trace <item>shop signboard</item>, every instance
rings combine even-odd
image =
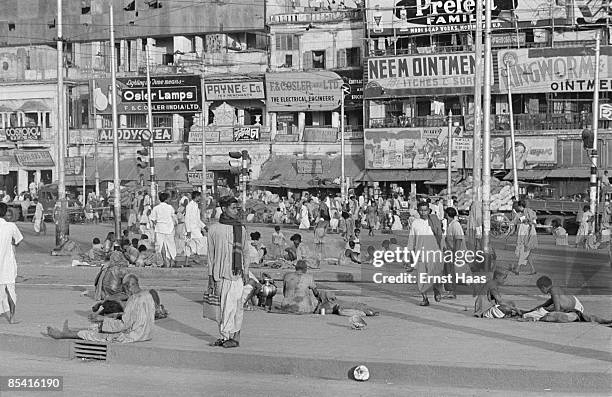
[[[201,111],[202,99],[200,89],[200,76],[194,75],[178,75],[176,76],[157,76],[151,77],[151,100],[153,113],[196,113]],[[117,78],[117,113],[122,114],[147,114],[147,77],[130,77],[128,78]],[[112,114],[112,87],[110,79],[95,79],[91,88],[92,96],[91,100],[98,114]]]
[[[141,142],[142,132],[148,129],[144,128],[120,128],[118,131],[118,141],[124,143],[130,143]],[[172,128],[155,128],[153,131],[154,142],[163,143],[172,142]],[[98,131],[98,142],[104,143],[113,142],[113,129],[102,129]]]
[[[449,0],[445,1],[421,0],[366,0],[366,19],[369,36],[401,36],[421,34],[437,34],[459,32],[474,31],[476,27],[476,0]],[[548,0],[523,0],[514,4],[504,0],[493,0],[491,25],[493,29],[506,28],[549,26],[552,13],[556,27],[567,23],[567,13],[565,7],[555,7],[551,9]]]
[[[332,127],[304,127],[303,140],[305,142],[336,142],[338,138],[338,128]]]
[[[350,93],[346,96],[345,101],[345,106],[350,106],[354,105],[363,106],[363,70],[359,69],[357,70],[337,70],[336,72],[350,88]]]
[[[205,83],[205,96],[207,101],[221,101],[247,99],[265,99],[264,88],[263,81],[238,81],[236,82],[215,82]]]
[[[19,151],[15,151],[15,155],[19,164],[26,167],[52,167],[55,165],[51,155],[49,151],[28,151],[23,150]]]
[[[468,94],[473,93],[475,72],[475,53],[450,53],[448,54],[424,54],[369,58],[367,62],[367,82],[364,92],[365,98],[377,98],[440,94]]]
[[[277,112],[322,111],[328,111],[336,109],[340,106],[343,80],[339,75],[333,72],[324,70],[319,70],[315,72],[298,72],[266,73],[266,106],[268,111]]]
[[[522,170],[528,170],[536,167],[553,166],[557,163],[557,143],[555,137],[517,137],[515,141],[515,148],[517,169]],[[505,143],[508,150],[505,157],[505,168],[512,169],[512,153],[510,152],[511,144],[510,138],[508,136]]]
[[[600,115],[601,119],[608,120],[612,121],[612,104],[601,104],[600,107]]]
[[[514,33],[492,34],[491,37],[491,43],[492,47],[509,47],[524,46],[526,42],[526,32]]]
[[[233,137],[234,141],[260,141],[260,126],[242,126],[240,127],[233,127]]]
[[[29,126],[27,127],[12,127],[4,129],[3,132],[5,135],[7,140],[14,142],[22,141],[35,140],[41,140],[42,138],[41,130],[40,126]]]
[[[97,140],[97,133],[95,129],[69,129],[69,144],[75,145],[90,144],[94,144]]]
[[[506,73],[506,63],[510,73],[510,86],[513,93],[535,93],[592,92],[594,87],[595,62],[594,49],[586,45],[586,47],[519,49],[503,50],[498,51],[498,70],[500,93],[508,93]],[[612,91],[612,47],[601,47],[599,85],[600,91]]]
[[[81,175],[82,173],[83,158],[81,157],[66,157],[65,160],[65,174],[68,175]]]
[[[323,172],[322,165],[322,161],[319,159],[302,159],[297,161],[296,165],[297,167],[297,174],[322,174]]]
[[[505,157],[507,153],[505,151],[505,137],[492,137],[490,141],[491,143],[490,155],[490,159],[491,169],[500,170],[505,169]],[[465,151],[465,167],[470,169],[473,168],[473,147],[469,150]],[[466,139],[474,140],[471,137]]]
[[[189,183],[193,184],[194,185],[201,185],[202,183],[202,171],[189,171],[187,174]],[[211,171],[207,171],[206,176],[207,174],[207,178],[206,183],[209,184],[213,184],[214,177],[214,173]]]
[[[220,134],[219,131],[208,130],[207,132],[206,130],[206,142],[209,143],[215,143],[219,142],[219,138]],[[188,142],[191,143],[201,143],[202,141],[202,132],[201,130],[199,131],[190,131],[188,137]]]
[[[425,128],[388,128],[386,129],[366,129],[364,138],[366,169],[443,169],[447,167],[447,156],[448,128],[439,128],[439,136],[425,135]],[[452,159],[456,167],[461,168],[462,152],[452,151]]]

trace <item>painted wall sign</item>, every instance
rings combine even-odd
[[[531,169],[538,166],[549,166],[557,164],[557,145],[556,138],[516,137],[515,146],[517,169],[524,170]],[[510,150],[511,146],[509,136],[506,139],[506,148],[508,148],[505,158],[505,165],[507,169],[512,169],[512,154]]]
[[[224,100],[249,99],[263,99],[265,98],[263,81],[248,81],[246,82],[225,82],[205,83],[205,96],[207,101]]]
[[[304,127],[303,140],[305,142],[336,142],[338,139],[338,128],[332,127]]]
[[[492,137],[491,142],[490,159],[491,169],[497,169],[501,170],[505,169],[505,158],[506,154],[505,149],[505,138],[501,137]],[[465,168],[473,168],[473,149],[465,151]]]
[[[518,46],[516,45],[524,46],[526,42],[526,32],[519,32],[518,35],[514,33],[494,34],[491,35],[491,44],[493,47],[497,47]]]
[[[279,112],[312,111],[329,111],[340,107],[342,79],[337,73],[324,70],[313,72],[266,73],[266,105],[268,111]]]
[[[118,138],[120,142],[140,142],[143,131],[148,129],[144,128],[120,128],[118,131]],[[172,142],[172,128],[156,128],[153,130],[154,136],[154,142]],[[113,141],[113,129],[102,129],[98,131],[98,141],[104,143]]]
[[[19,164],[23,166],[36,167],[52,167],[55,165],[51,155],[49,151],[16,151],[15,155]]]
[[[6,136],[6,139],[13,142],[31,140],[42,140],[42,135],[40,126],[30,126],[28,127],[13,127],[4,129],[3,131]]]
[[[200,91],[200,76],[192,75],[179,75],[177,76],[159,76],[151,77],[151,100],[153,113],[195,113],[201,110],[202,97]],[[147,114],[147,81],[145,77],[134,77],[130,78],[117,78],[117,110],[119,114],[141,113]],[[112,88],[110,79],[96,79],[91,88],[92,96],[91,100],[99,114],[110,114],[112,110]]]
[[[322,161],[319,159],[310,160],[308,159],[304,159],[300,160],[297,160],[296,167],[297,165],[297,174],[322,174],[323,172],[322,165]]]
[[[202,131],[190,131],[188,137],[188,142],[191,143],[201,143],[202,141]],[[215,143],[219,142],[219,138],[220,134],[219,131],[206,131],[206,142]]]
[[[501,93],[507,93],[506,62],[509,66],[510,78],[510,85],[513,93],[531,93],[536,92],[547,93],[570,92],[592,92],[594,87],[595,58],[593,49],[589,47],[573,47],[569,48],[552,48],[501,50],[498,53],[498,67],[499,85]],[[612,91],[612,47],[601,47],[599,85],[600,91]]]
[[[245,126],[241,127],[233,127],[233,137],[234,141],[259,141],[260,137],[260,127],[256,126]]]

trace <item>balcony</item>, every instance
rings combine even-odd
[[[270,142],[271,140],[269,129],[266,127],[250,125],[217,126],[216,126],[212,125],[206,127],[206,142],[210,144],[224,144],[238,142],[252,142],[256,143],[261,142]],[[197,127],[192,130],[184,128],[178,128],[180,138],[182,138],[182,142],[193,144],[201,142],[201,127]],[[259,127],[259,137],[256,139],[236,139],[236,135],[240,130],[253,128],[254,127]]]
[[[407,128],[430,127],[444,127],[448,125],[448,116],[420,116],[416,117],[402,116],[388,116],[384,118],[371,118],[369,122],[369,128]],[[458,123],[463,126],[463,116],[452,116],[453,124]]]
[[[592,113],[586,113],[582,114],[576,113],[565,113],[559,114],[556,113],[552,114],[514,114],[514,128],[518,131],[541,130],[576,130],[586,128],[592,124]],[[494,130],[501,131],[510,131],[510,120],[509,115],[495,115],[495,123]],[[610,128],[611,122],[607,120],[599,120],[598,127],[602,129]]]
[[[361,10],[356,9],[328,11],[310,11],[306,9],[302,12],[291,13],[271,15],[268,22],[270,25],[279,24],[292,24],[315,23],[338,22],[347,20],[354,21],[362,21],[363,19]]]

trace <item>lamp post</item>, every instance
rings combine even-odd
[[[597,208],[597,178],[598,156],[598,133],[599,111],[599,78],[600,74],[599,70],[600,60],[600,30],[596,34],[595,61],[594,86],[593,99],[593,103],[592,107],[593,113],[592,129],[593,145],[591,151],[590,188],[590,209],[593,214],[596,214]],[[597,229],[597,221],[595,225]]]
[[[511,153],[512,157],[513,188],[515,199],[518,200],[519,198],[519,190],[517,172],[517,167],[515,147],[515,137],[514,120],[512,98],[511,85],[510,72],[509,68],[510,64],[510,60],[505,58],[504,63],[506,67],[505,69],[507,86],[508,92],[508,102],[510,122]]]

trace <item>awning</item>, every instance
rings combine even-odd
[[[228,157],[228,161],[224,163],[217,163],[219,162],[209,163],[207,161],[206,166],[207,172],[210,171],[229,171],[230,169],[229,162],[229,158]],[[191,171],[200,171],[202,170],[202,166],[203,165],[199,164],[193,167],[192,167]]]
[[[263,164],[259,179],[251,182],[251,185],[263,187],[280,187],[294,189],[325,188],[338,188],[341,174],[341,156],[309,156],[303,159],[295,156],[279,156],[273,155]],[[353,179],[359,175],[364,166],[364,160],[363,156],[345,156],[345,175]],[[311,160],[321,165],[320,173],[302,173],[298,172],[298,160]]]
[[[517,170],[517,178],[520,180],[542,180],[546,179],[553,170]],[[509,172],[503,179],[507,181],[513,181],[513,172]]]
[[[586,179],[590,179],[590,168],[586,167],[582,168],[558,168],[550,171],[548,178],[565,179],[565,178]]]
[[[1,104],[0,105],[0,113],[10,113],[14,112],[14,109],[8,107],[8,106]]]
[[[155,159],[155,173],[156,181],[170,181],[187,182],[187,165],[181,160]],[[150,178],[150,168],[141,169],[137,167],[134,159],[125,159],[120,161],[119,169],[120,179],[123,181],[139,181],[141,173],[144,175],[144,179],[148,181]],[[98,164],[100,177],[100,181],[113,181],[114,177],[113,162],[109,159],[101,159]],[[91,173],[88,165],[87,172]]]
[[[358,181],[385,181],[389,182],[410,181],[429,181],[443,179],[446,174],[447,170],[433,170],[425,169],[423,170],[367,170],[364,174],[359,177],[362,179],[355,179]]]
[[[447,172],[446,170],[445,176],[442,178],[425,182],[424,184],[429,185],[442,185],[446,186],[447,184]],[[455,184],[459,182],[460,177],[458,172],[452,172],[451,177],[451,184]]]
[[[14,153],[18,162],[21,166],[28,167],[35,167],[39,168],[44,167],[54,167],[55,164],[49,151],[37,151],[19,150]]]
[[[50,110],[46,104],[39,100],[28,100],[17,110],[24,112],[43,112],[50,111]]]
[[[5,162],[9,162],[9,167],[13,168],[14,166],[15,168],[19,167],[19,165],[13,152],[5,153],[0,152],[0,161]]]

